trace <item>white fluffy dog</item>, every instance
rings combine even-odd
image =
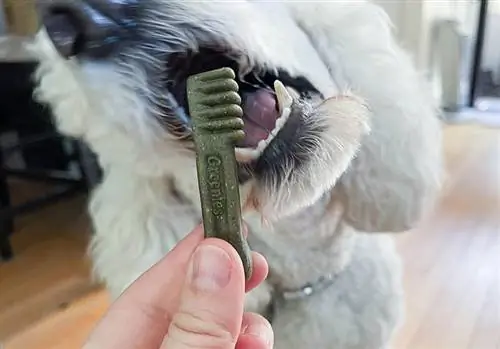
[[[40,0],[44,25],[33,47],[39,58],[37,98],[51,106],[60,131],[85,140],[98,156],[105,177],[93,193],[89,207],[95,230],[90,250],[97,276],[104,281],[114,298],[159,259],[202,219],[189,117],[186,112],[185,82],[188,75],[228,65],[237,72],[243,102],[246,137],[237,150],[250,246],[267,257],[271,273],[265,284],[248,294],[247,308],[268,315],[274,328],[277,349],[386,349],[402,317],[403,297],[399,262],[387,232],[407,231],[418,222],[438,191],[441,173],[440,128],[437,111],[409,58],[396,44],[386,14],[376,5],[362,0],[299,1],[236,0],[232,1],[130,0]]]

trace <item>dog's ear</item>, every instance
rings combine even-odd
[[[357,155],[338,183],[335,189],[344,206],[346,221],[358,230],[384,232],[403,231],[413,227],[433,201],[439,191],[441,179],[441,126],[435,104],[411,60],[398,46],[393,38],[392,27],[385,12],[375,5],[364,1],[334,1],[323,2],[290,2],[289,7],[298,24],[307,34],[331,72],[332,77],[339,86],[348,88],[365,100],[372,112],[371,133],[365,137]]]

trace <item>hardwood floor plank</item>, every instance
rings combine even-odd
[[[95,325],[104,313],[108,305],[108,298],[106,292],[96,292],[85,297],[77,301],[66,309],[57,312],[49,316],[30,328],[5,341],[4,348],[9,349],[80,349],[89,334]]]
[[[89,236],[89,228],[85,205],[86,197],[76,197],[42,209],[34,213],[16,219],[15,224],[16,230],[12,237],[15,256],[10,262],[0,262],[0,341],[41,319],[60,307],[90,292],[94,287],[90,277],[90,264],[86,257],[86,247]],[[39,194],[45,187],[15,180],[11,185],[11,192],[17,202],[25,201],[28,197]]]
[[[416,349],[493,349],[500,345],[498,333],[500,328],[500,317],[498,313],[500,276],[497,269],[500,261],[500,171],[500,131],[467,125],[447,128],[445,149],[450,177],[437,210],[431,218],[415,231],[397,238],[399,249],[405,263],[405,285],[407,292],[407,320],[395,343],[395,348]],[[484,314],[485,303],[489,305],[488,313]]]

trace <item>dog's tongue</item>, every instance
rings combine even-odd
[[[272,92],[264,89],[260,89],[255,92],[244,94],[243,106],[244,116],[243,115],[245,138],[238,145],[239,147],[250,148],[256,148],[259,142],[268,138],[271,132],[275,127],[276,121],[279,117],[279,113],[277,108],[275,96]]]

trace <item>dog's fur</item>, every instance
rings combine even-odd
[[[84,139],[97,154],[104,173],[103,181],[93,193],[89,208],[96,231],[89,249],[97,274],[115,298],[142,273],[163,256],[201,220],[194,156],[189,144],[168,130],[169,117],[160,106],[169,102],[156,77],[171,55],[211,43],[234,49],[241,72],[282,69],[290,76],[303,76],[318,91],[311,96],[295,96],[292,116],[303,121],[305,144],[285,156],[275,158],[241,188],[255,207],[244,215],[250,230],[249,243],[266,256],[270,265],[270,276],[266,283],[248,295],[247,310],[265,312],[271,302],[275,304],[272,320],[277,349],[386,349],[402,317],[403,301],[399,260],[394,251],[390,235],[382,233],[405,231],[415,226],[431,203],[439,187],[441,173],[440,128],[436,109],[410,59],[395,43],[388,18],[380,8],[366,1],[334,0],[320,2],[283,0],[275,2],[253,0],[225,2],[208,1],[150,0],[140,19],[141,39],[123,47],[119,58],[107,61],[65,60],[57,54],[44,31],[39,32],[33,49],[40,58],[37,98],[51,105],[59,129],[66,134]],[[333,285],[302,299],[280,302],[272,302],[282,290],[299,288],[328,274],[334,277]],[[293,155],[302,156],[303,162],[295,164]]]

